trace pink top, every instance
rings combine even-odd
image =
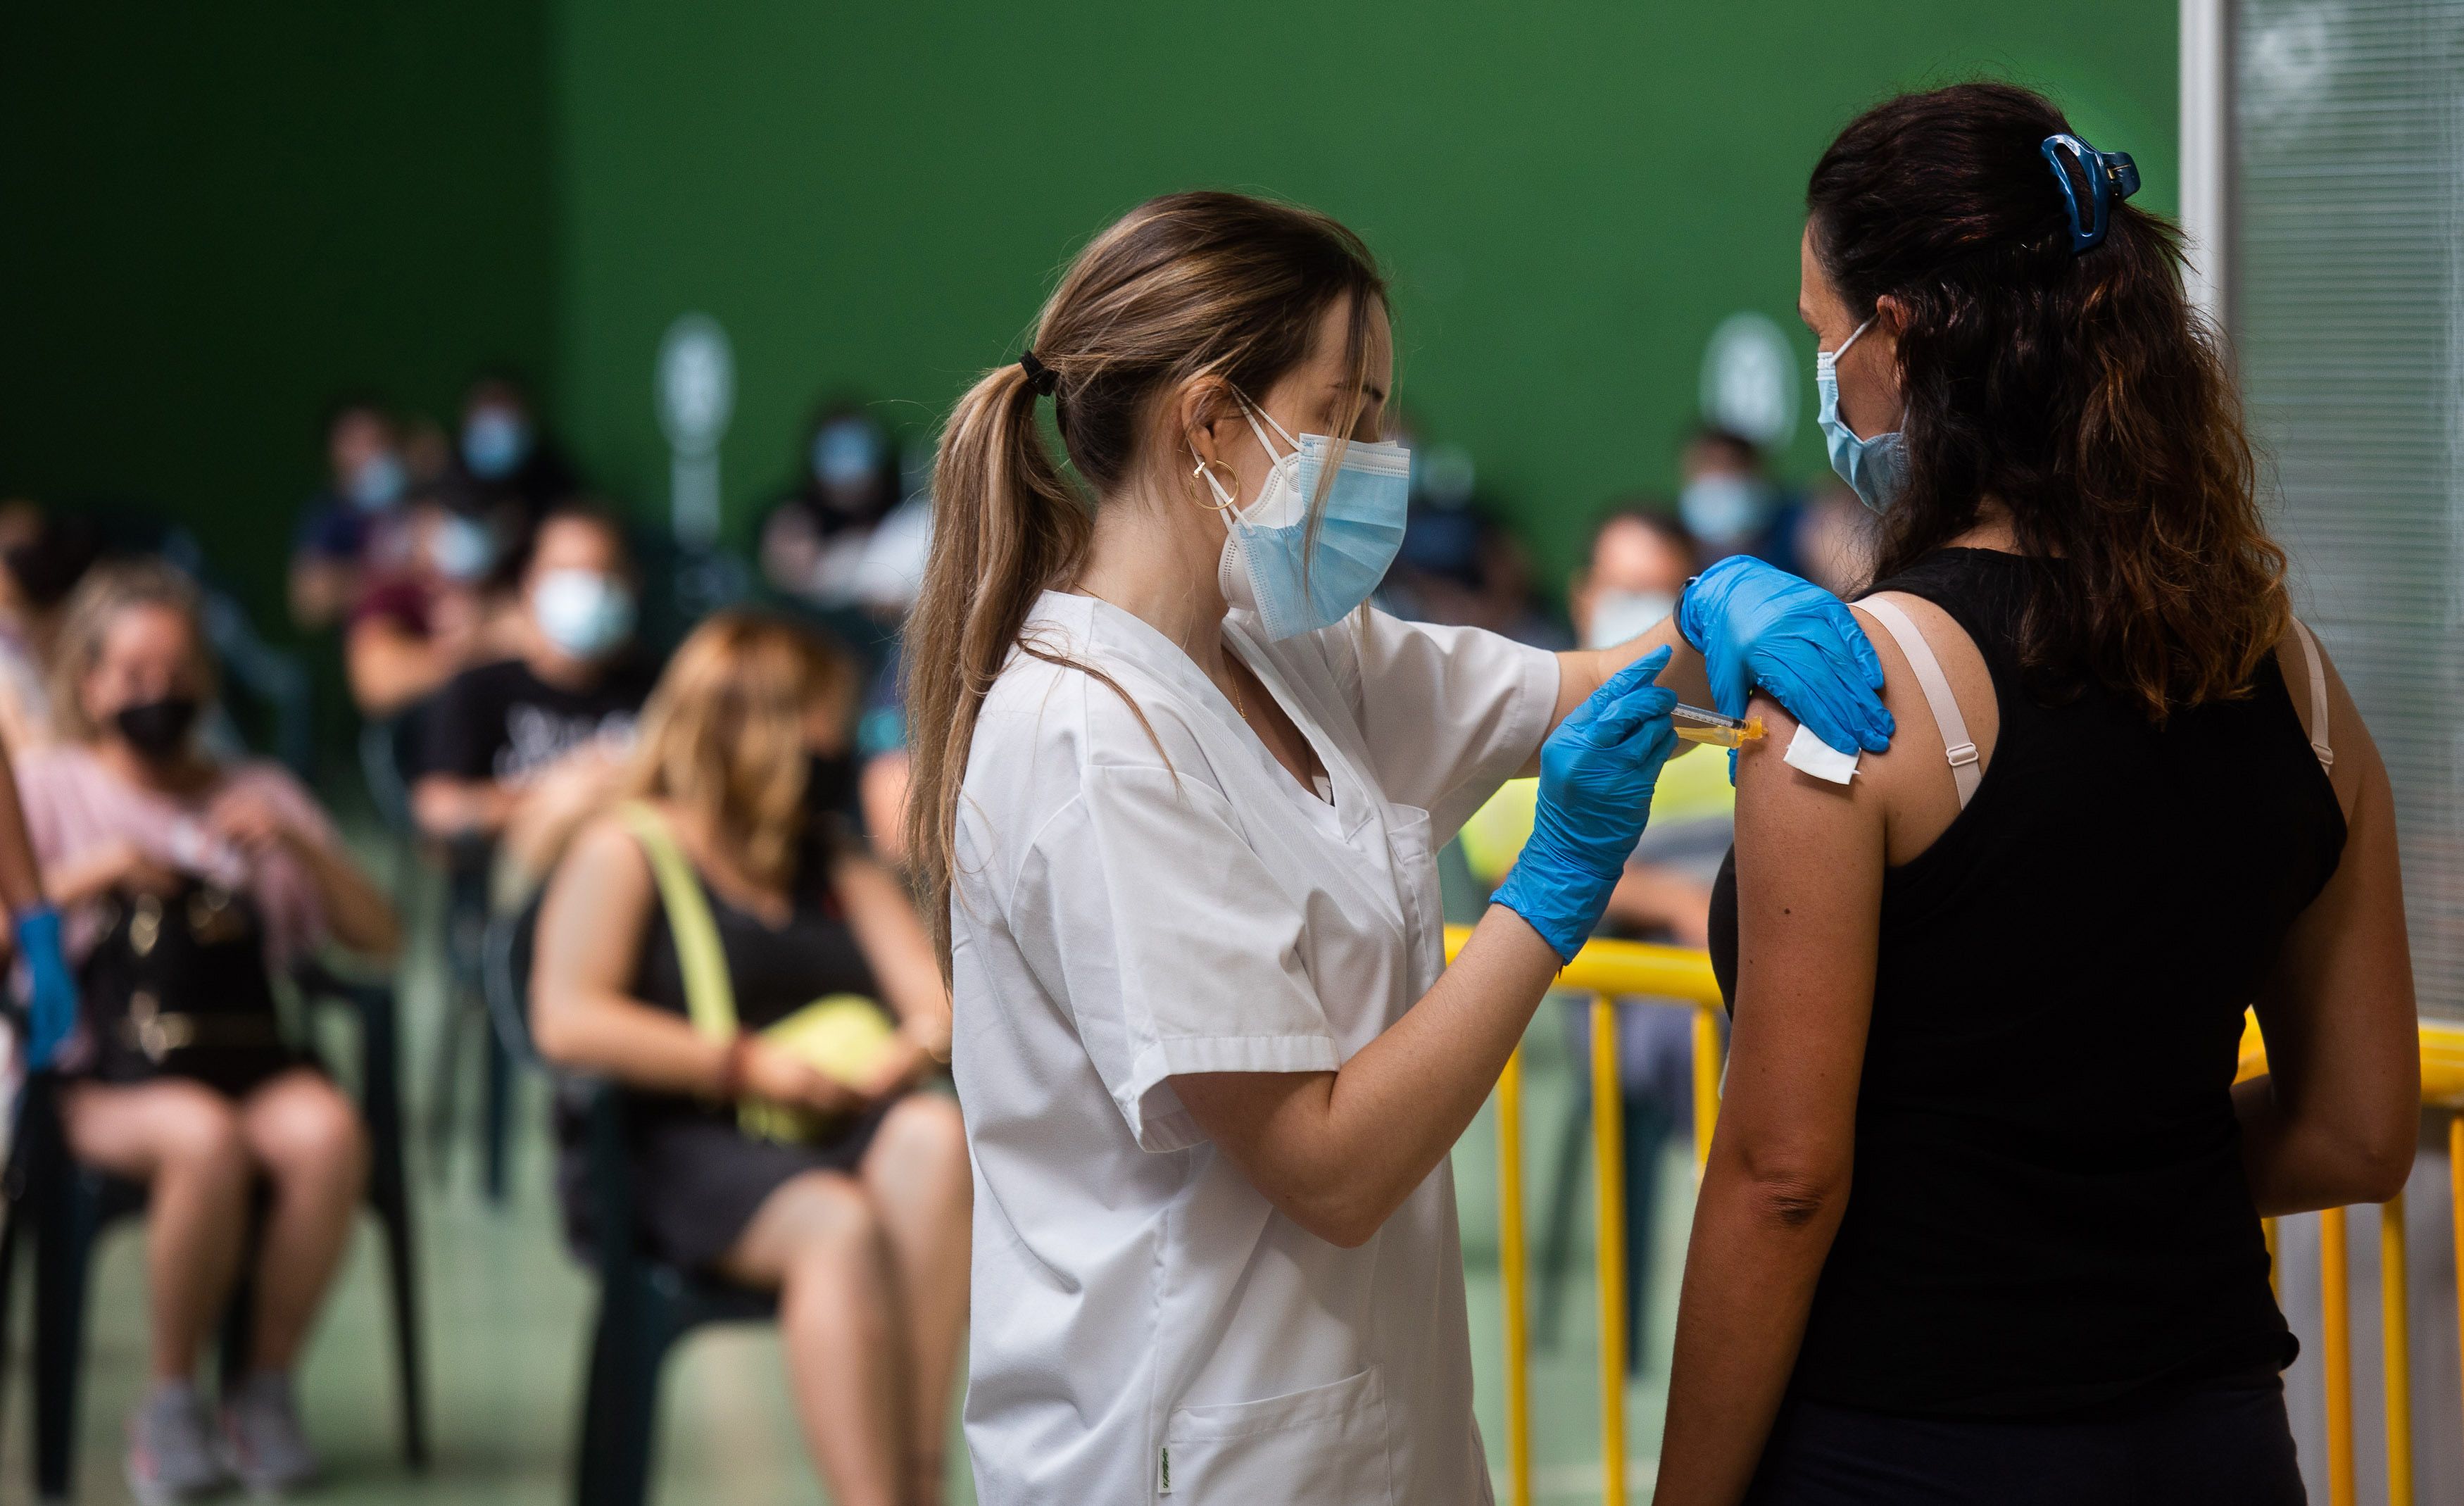
[[[221,801],[252,793],[275,806],[292,826],[331,846],[339,840],[331,823],[303,786],[279,764],[255,760],[222,770],[213,785],[186,799],[132,786],[117,776],[87,746],[65,744],[30,751],[15,765],[16,782],[37,860],[47,869],[73,862],[99,846],[124,838],[167,866],[249,894],[266,926],[270,966],[280,972],[322,942],[327,933],[323,904],[313,876],[296,854],[277,849],[256,858],[213,834],[208,822]],[[80,963],[100,938],[101,905],[91,901],[64,915],[64,944],[73,964]]]

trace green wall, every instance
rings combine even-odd
[[[0,490],[58,501],[96,496],[145,501],[199,528],[217,570],[236,582],[267,626],[281,621],[280,583],[293,519],[322,475],[319,410],[338,389],[362,385],[434,413],[449,414],[473,366],[502,358],[542,372],[553,366],[553,217],[544,7],[509,0],[423,0],[417,5],[168,5],[93,0],[76,5],[11,5],[0,40]]]
[[[1256,188],[1322,207],[1362,231],[1396,277],[1402,396],[1437,435],[1470,447],[1484,480],[1561,569],[1594,509],[1621,489],[1670,486],[1677,435],[1694,410],[1703,343],[1719,319],[1760,309],[1793,333],[1799,209],[1806,172],[1832,132],[1859,105],[1899,88],[1990,73],[2049,89],[2093,143],[2135,152],[2158,209],[2174,204],[2176,38],[2173,7],[2117,1],[2056,8],[1986,7],[1956,0],[1683,6],[1603,0],[1508,8],[1449,0],[1377,7],[1266,0],[1227,10],[1151,5],[861,7],[778,3],[680,8],[642,0],[567,0],[558,25],[562,413],[584,455],[630,501],[663,508],[667,459],[651,412],[652,355],[670,320],[701,309],[727,325],[738,358],[737,413],[722,455],[731,526],[741,533],[790,470],[802,418],[820,392],[861,390],[902,426],[927,431],[979,368],[1012,354],[1061,264],[1097,228],[1146,195],[1195,185]],[[1806,379],[1793,471],[1820,465]]]
[[[473,365],[503,357],[540,372],[579,455],[621,501],[663,514],[668,459],[651,413],[651,358],[667,323],[688,309],[717,315],[738,352],[738,408],[722,457],[731,528],[739,536],[791,471],[803,418],[819,394],[858,390],[922,434],[979,368],[1011,354],[1062,263],[1099,226],[1148,194],[1199,184],[1260,189],[1325,207],[1364,232],[1396,277],[1403,396],[1435,436],[1470,447],[1491,492],[1562,568],[1588,516],[1614,492],[1666,487],[1708,330],[1729,312],[1758,308],[1792,331],[1798,199],[1813,156],[1853,109],[1891,89],[1988,72],[2052,90],[2094,142],[2137,152],[2157,208],[2173,203],[2173,8],[2099,0],[2059,15],[1946,0],[1880,0],[1853,11],[1792,0],[1751,8],[1580,1],[1508,9],[1452,0],[1370,8],[1266,0],[1230,11],[1146,5],[856,7],[764,0],[689,8],[628,0],[427,0],[402,7],[173,7],[102,4],[11,8],[0,52],[0,493],[141,498],[202,525],[216,563],[273,622],[291,520],[319,476],[316,414],[334,390],[359,385],[444,414]],[[1808,383],[1792,470],[1817,467]]]

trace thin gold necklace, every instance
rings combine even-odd
[[[1241,688],[1238,657],[1226,643],[1220,648],[1223,657],[1226,680],[1237,713],[1243,721],[1247,721],[1244,698]]]

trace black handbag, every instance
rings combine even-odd
[[[90,1074],[102,1082],[129,1083],[169,1074],[196,1079],[237,1096],[305,1058],[289,1045],[268,969],[263,921],[249,896],[191,877],[167,896],[116,892],[107,901],[104,934],[80,969],[82,1015],[93,1049]]]

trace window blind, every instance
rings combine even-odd
[[[2424,1012],[2464,1016],[2464,0],[2242,0],[2233,22],[2233,226],[2228,313],[2277,532],[2292,554],[2295,607],[2327,645],[2383,751],[2395,791],[2416,976]]]

